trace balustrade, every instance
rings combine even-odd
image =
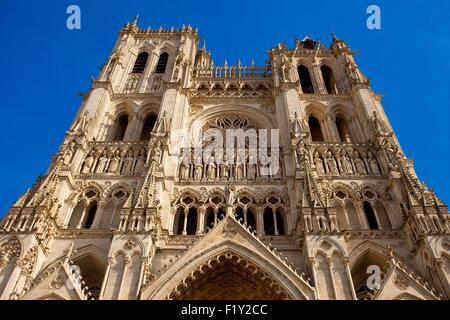
[[[239,65],[235,66],[226,66],[212,66],[208,68],[199,68],[195,69],[194,74],[198,78],[202,78],[227,79],[225,78],[234,79],[238,78],[253,79],[259,79],[272,78],[272,71],[270,66],[259,67],[253,66],[243,66]]]

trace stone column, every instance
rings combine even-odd
[[[326,88],[325,85],[319,65],[317,64],[313,64],[312,68],[313,74],[311,75],[312,81],[312,82],[316,84],[314,89],[318,90],[314,92],[317,94],[326,94],[328,93]]]
[[[328,270],[330,275],[331,282],[333,291],[334,299],[337,300],[338,298],[335,281],[333,272],[333,263],[331,257],[327,257]]]
[[[276,209],[275,211],[272,207],[273,218],[274,222],[274,235],[279,235],[277,223],[276,214]]]
[[[434,263],[437,271],[439,280],[443,280],[439,282],[441,282],[446,295],[447,295],[447,298],[450,297],[450,284],[448,280],[449,278],[445,269],[445,267],[444,262],[442,258],[436,258]],[[450,269],[449,272],[450,274]]]
[[[76,228],[79,229],[81,229],[86,213],[87,210],[89,206],[89,204],[86,204],[83,209],[82,216],[81,214],[80,221],[78,223]]]
[[[132,260],[131,256],[125,256],[124,262],[124,266],[122,275],[118,294],[117,299],[119,300],[123,299],[121,297],[125,281],[127,274],[128,269],[131,264]]]
[[[115,259],[113,257],[109,257],[108,259],[108,263],[105,274],[102,284],[101,290],[99,296],[99,300],[102,300],[103,297],[106,289],[106,287],[110,273],[111,268],[114,264],[115,263]]]
[[[348,281],[349,287],[350,285],[350,290],[353,300],[357,300],[357,298],[354,286],[350,269],[349,264],[349,258],[346,257],[344,260],[345,268]]]
[[[314,285],[314,289],[316,294],[316,299],[318,300],[320,299],[319,288],[318,284],[316,271],[315,267],[316,265],[316,261],[314,257],[309,257],[309,262],[311,267],[311,271]]]
[[[256,210],[257,228],[257,233],[263,235],[265,234],[264,228],[263,217],[263,209],[260,207],[259,206]]]
[[[335,122],[330,115],[327,115],[325,119],[324,118],[325,126],[327,129],[328,134],[328,138],[330,142],[339,142],[341,141],[337,127]]]
[[[105,113],[105,118],[98,132],[96,140],[99,141],[104,141],[108,140],[108,139],[111,134],[111,130],[114,124],[115,119],[113,115],[108,113]]]
[[[205,216],[205,208],[202,207],[199,211],[198,213],[198,217],[197,234],[200,235],[204,234]]]
[[[124,137],[124,141],[136,140],[140,139],[137,136],[137,127],[141,125],[142,121],[142,119],[138,113],[134,112],[131,119],[128,124]]]
[[[187,226],[188,214],[188,210],[185,210],[184,215],[184,220],[183,224],[184,222],[183,228],[182,235],[187,235]]]

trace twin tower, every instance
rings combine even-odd
[[[112,52],[82,103],[75,119],[48,170],[13,204],[0,223],[0,299],[400,299],[450,299],[450,216],[447,206],[416,177],[412,161],[405,156],[389,123],[378,96],[370,88],[368,79],[361,73],[347,44],[334,35],[329,48],[307,36],[290,47],[280,43],[268,51],[267,65],[215,65],[204,43],[199,43],[198,32],[188,25],[178,29],[140,29],[136,20],[122,27]]]

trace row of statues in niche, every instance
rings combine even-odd
[[[280,180],[283,178],[282,171],[282,163],[279,159],[279,156],[266,157],[265,155],[260,156],[260,161],[256,161],[256,155],[250,155],[247,153],[244,161],[237,161],[233,163],[228,162],[227,157],[220,161],[213,154],[208,157],[196,156],[194,162],[190,155],[184,155],[180,158],[179,173],[179,177],[181,181],[218,181],[216,180],[227,181],[254,180]]]
[[[80,171],[81,174],[120,174],[125,175],[140,174],[142,171],[146,162],[147,154],[146,148],[143,147],[139,149],[130,149],[122,151],[118,149],[114,150],[109,150],[106,148],[101,151],[97,151],[92,148],[88,153],[82,164]]]
[[[313,163],[319,175],[332,175],[336,176],[341,175],[370,175],[381,176],[382,174],[377,160],[372,152],[368,151],[366,156],[361,156],[359,152],[355,150],[350,156],[348,152],[342,152],[341,156],[337,158],[334,155],[331,151],[326,152],[325,157],[322,157],[320,153],[316,151],[314,155]]]

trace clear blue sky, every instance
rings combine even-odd
[[[199,28],[216,63],[220,65],[225,58],[232,64],[239,58],[246,64],[254,57],[256,64],[263,64],[267,56],[265,52],[280,41],[292,46],[294,37],[303,37],[307,32],[313,38],[320,39],[329,46],[331,30],[348,42],[353,49],[362,51],[357,57],[357,62],[365,74],[372,78],[372,85],[376,92],[386,95],[383,101],[388,116],[407,155],[414,159],[419,178],[434,188],[445,202],[450,202],[449,178],[450,138],[448,121],[450,114],[448,95],[450,67],[450,0],[408,1],[353,0],[335,1],[282,1],[162,1],[49,1],[0,0],[0,33],[2,44],[0,52],[1,70],[2,115],[0,119],[3,133],[0,137],[2,150],[0,161],[2,176],[0,187],[0,217],[17,197],[30,186],[39,174],[45,173],[51,157],[56,151],[73,119],[81,100],[78,93],[87,91],[90,85],[89,75],[95,76],[113,47],[119,29],[139,13],[141,27],[179,27],[184,23]],[[366,29],[366,8],[371,4],[380,5],[382,12],[382,28],[379,32]],[[66,7],[75,3],[81,7],[81,31],[71,31],[66,28]]]

